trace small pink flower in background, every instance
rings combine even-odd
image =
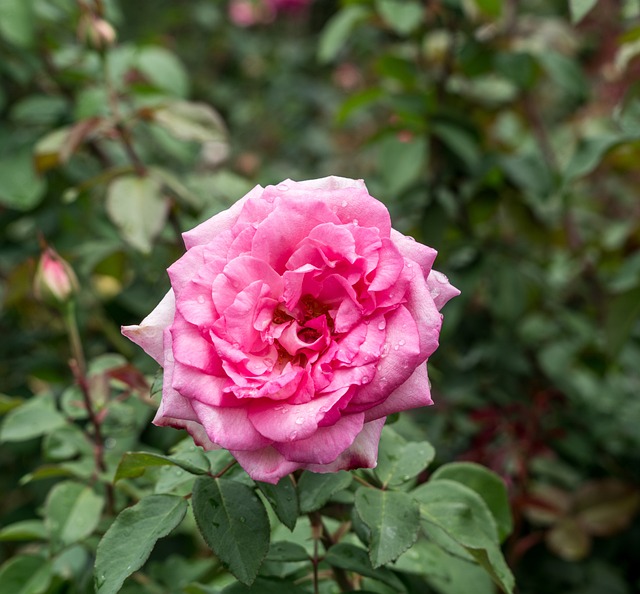
[[[76,276],[70,265],[51,247],[45,247],[38,264],[34,281],[34,291],[36,298],[51,305],[60,305],[66,303],[78,289],[79,284]]]
[[[229,17],[234,24],[241,27],[250,27],[259,24],[264,24],[272,22],[278,13],[300,13],[310,4],[312,0],[230,0],[228,7],[228,11]]]
[[[164,395],[153,423],[186,429],[204,449],[227,448],[253,479],[272,482],[297,469],[326,472],[376,465],[379,437],[387,414],[432,404],[425,362],[438,346],[442,305],[459,293],[442,274],[431,269],[437,252],[392,229],[388,209],[369,194],[363,181],[330,177],[302,182],[286,181],[276,186],[257,187],[230,208],[184,234],[187,253],[168,269],[172,288],[156,308],[140,325],[123,327],[123,333],[147,351],[164,369]]]

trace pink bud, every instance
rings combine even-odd
[[[53,248],[46,247],[41,256],[36,272],[34,283],[34,293],[39,300],[52,305],[61,305],[68,301],[71,296],[78,290],[79,286],[77,278],[71,266],[63,259],[59,255]]]

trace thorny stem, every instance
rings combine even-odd
[[[326,528],[322,520],[320,513],[316,511],[308,514],[311,523],[312,537],[315,541],[314,546],[314,552],[316,549],[318,539],[323,545],[327,552],[335,543],[333,538]],[[351,592],[356,589],[344,570],[336,567],[332,567],[333,573],[341,592]],[[314,587],[317,587],[315,580],[317,580],[317,554],[314,555]]]
[[[213,474],[209,475],[213,478],[220,478],[237,463],[236,460],[233,460],[224,467],[217,473],[215,475]]]
[[[83,347],[78,328],[75,309],[75,300],[71,299],[65,307],[65,323],[69,338],[72,357],[68,363],[81,392],[90,423],[93,428],[94,456],[97,469],[101,472],[106,472],[107,468],[104,457],[104,440],[101,429],[101,424],[94,409],[87,377],[87,370]],[[113,486],[109,482],[105,483],[108,510],[112,515],[115,511]]]

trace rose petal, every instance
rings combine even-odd
[[[343,416],[338,422],[331,426],[318,428],[309,438],[286,443],[275,443],[273,447],[283,455],[289,461],[311,464],[327,464],[332,462],[350,446],[363,428],[364,420],[364,413]]]
[[[231,453],[237,461],[253,480],[267,482],[275,485],[281,478],[300,468],[300,464],[286,460],[283,456],[272,447],[267,447],[262,449],[253,451],[237,450],[232,450]]]
[[[175,311],[175,298],[173,290],[169,290],[161,301],[151,313],[138,325],[123,326],[121,329],[122,334],[144,349],[158,364],[163,365],[164,356],[163,335],[164,330],[172,324]]]
[[[393,229],[391,231],[391,238],[394,243],[400,252],[404,257],[414,261],[419,265],[423,272],[425,278],[428,276],[437,255],[437,251],[430,247],[415,241],[413,237],[406,236]]]
[[[319,464],[309,464],[304,467],[312,472],[321,473],[330,473],[358,468],[374,468],[377,463],[378,448],[380,439],[380,435],[386,419],[382,418],[365,423],[362,430],[358,435],[351,446],[346,450],[333,462],[325,465]]]
[[[460,294],[460,291],[449,283],[448,279],[444,274],[432,269],[427,279],[429,291],[438,310],[441,310],[444,305],[452,298]]]
[[[218,235],[224,231],[230,229],[238,219],[245,204],[248,200],[259,198],[263,191],[262,187],[258,185],[252,189],[249,193],[235,203],[228,209],[221,212],[187,232],[183,233],[183,240],[188,251],[198,245],[205,244],[211,241]]]
[[[379,405],[365,411],[365,419],[367,423],[376,419],[382,418],[394,413],[421,407],[425,406],[429,406],[433,404],[430,393],[430,385],[428,377],[426,365],[421,365],[414,372],[407,381],[395,390],[383,401]]]

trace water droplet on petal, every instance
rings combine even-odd
[[[341,205],[342,207],[346,207],[348,203],[346,202],[348,201],[344,200],[341,203]]]
[[[291,441],[295,440],[298,434],[298,432],[296,431],[292,431],[289,435],[289,440]]]
[[[386,326],[386,322],[385,320],[381,320],[378,325],[378,329],[381,330],[383,330]]]
[[[283,192],[288,191],[289,187],[288,185],[284,183],[281,183],[276,186],[278,190],[283,191]]]
[[[399,340],[398,344],[401,346],[405,345],[405,341],[406,342],[404,339],[400,339],[402,340]]]
[[[197,298],[197,302],[201,304],[204,304],[205,300],[205,297],[203,295],[199,295]]]
[[[298,425],[302,425],[304,422],[305,421],[304,417],[298,417],[295,422]]]
[[[166,355],[166,360],[170,362],[174,362],[174,357],[172,352],[168,352]]]
[[[358,219],[353,219],[352,223],[354,226],[358,226],[359,224],[359,223]]]
[[[394,345],[393,349],[394,347],[394,350],[398,351],[397,350],[399,349],[399,345]]]
[[[369,381],[369,380],[368,376],[363,376],[361,379],[361,384],[363,385],[368,383]]]

